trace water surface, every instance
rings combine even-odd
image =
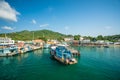
[[[45,49],[37,50],[36,51],[23,54],[14,56],[15,57],[0,57],[0,80],[103,80],[120,80],[120,47],[102,48],[83,47],[74,47],[79,50],[81,54],[80,57],[76,57],[76,58],[78,61],[78,63],[73,65],[69,65],[67,66],[60,63],[50,58],[49,49]]]

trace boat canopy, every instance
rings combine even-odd
[[[72,56],[71,52],[65,47],[63,46],[58,46],[56,49],[56,55],[61,58],[63,57],[64,58],[71,58]]]

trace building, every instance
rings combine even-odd
[[[15,43],[15,41],[10,38],[4,37],[0,37],[0,45],[11,45]]]
[[[82,37],[80,37],[80,41],[83,41],[85,39]]]
[[[114,45],[120,45],[120,42],[115,42]]]
[[[45,42],[44,41],[40,39],[35,39],[37,40],[33,40],[33,43],[37,46],[42,46],[42,48]]]
[[[17,44],[16,45],[21,48],[22,47],[24,47],[25,42],[23,41],[17,41]]]
[[[69,41],[73,41],[75,39],[72,37],[68,37],[70,38],[64,38],[64,41],[69,42]]]
[[[96,43],[99,44],[104,44],[106,42],[103,40],[97,40]]]
[[[82,40],[82,43],[91,43],[90,39],[84,39],[86,40]]]
[[[47,44],[58,44],[60,42],[57,40],[49,40],[48,39]]]

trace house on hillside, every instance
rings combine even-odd
[[[36,46],[43,47],[45,42],[46,41],[44,41],[40,39],[35,39],[37,40],[33,40],[33,44]]]

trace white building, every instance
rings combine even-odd
[[[80,41],[83,41],[85,39],[82,37],[80,37]]]
[[[15,41],[10,38],[4,37],[0,37],[0,45],[10,45],[15,43]]]
[[[97,40],[96,43],[103,44],[106,42],[103,40]]]
[[[83,42],[81,43],[90,43],[91,42],[90,39],[86,39],[81,41]]]
[[[64,41],[67,41],[65,42],[69,41],[73,41],[75,39],[72,37],[68,37],[70,38],[64,38]]]

